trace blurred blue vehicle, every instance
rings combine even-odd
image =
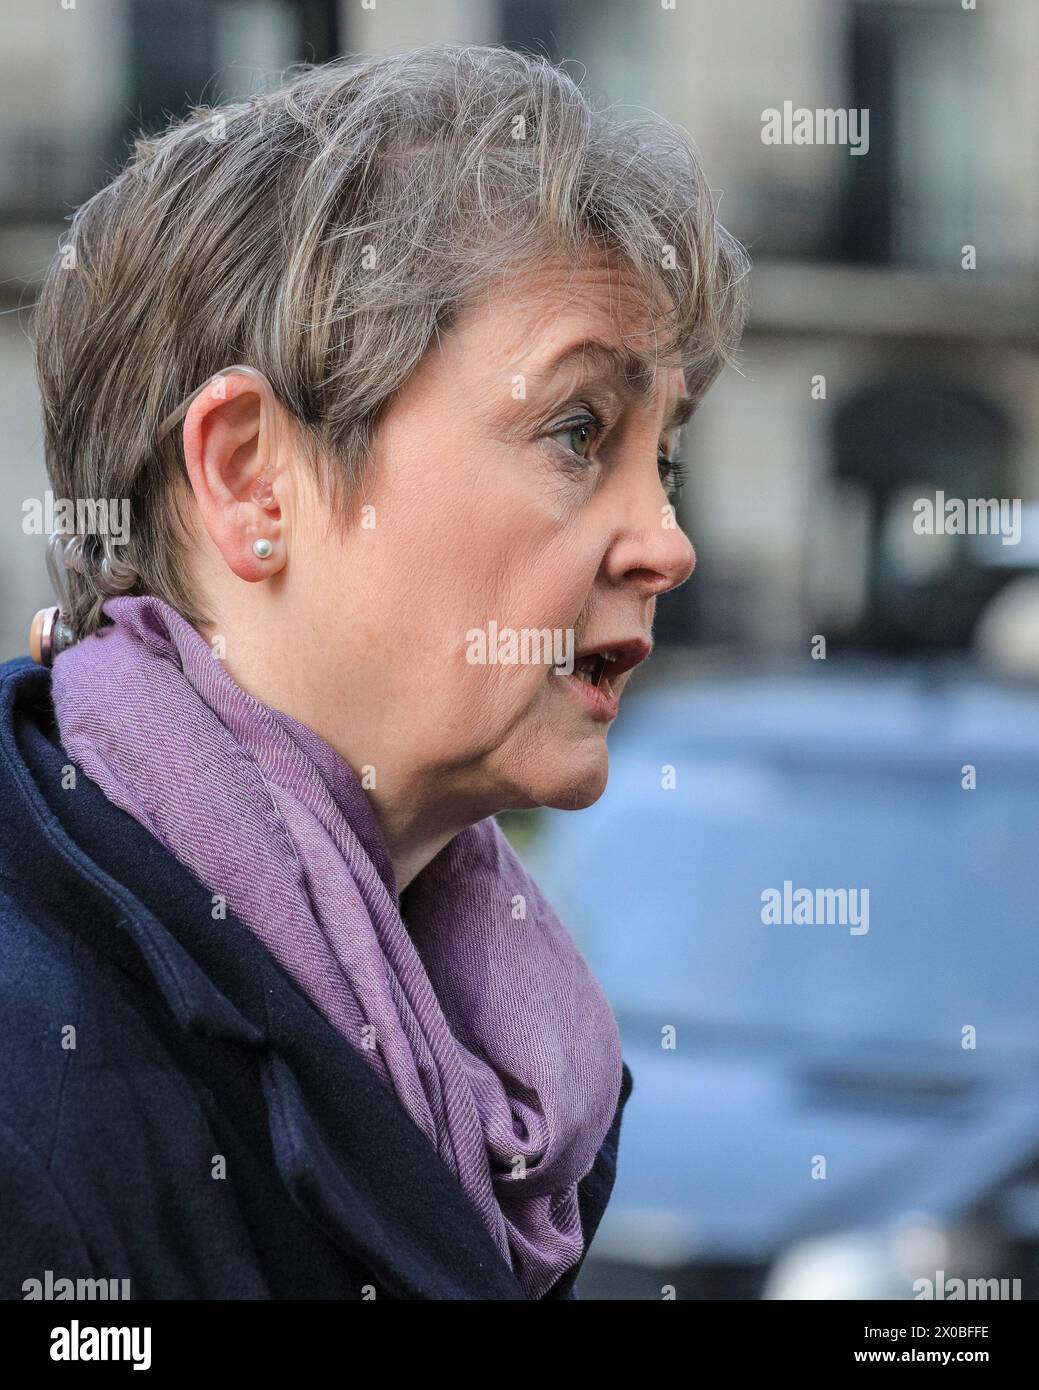
[[[1006,1278],[1023,1299],[1039,1292],[1039,694],[943,668],[844,668],[830,660],[797,674],[758,675],[630,691],[610,738],[609,788],[596,805],[580,813],[542,812],[538,837],[524,856],[585,954],[615,1008],[635,1087],[624,1119],[617,1186],[580,1283],[586,1298],[792,1298],[927,1297],[917,1279]],[[841,924],[763,923],[762,893],[795,888],[868,889],[868,931]]]

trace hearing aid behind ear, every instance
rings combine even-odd
[[[156,438],[161,443],[186,416],[192,403],[208,389],[213,388],[214,399],[228,398],[220,395],[223,379],[236,374],[241,374],[251,378],[258,388],[261,401],[261,435],[264,441],[264,452],[262,476],[270,472],[269,465],[275,456],[279,421],[276,398],[267,377],[257,369],[242,363],[222,369],[214,374],[182,401],[180,405],[159,425]]]
[[[29,654],[37,664],[49,667],[60,652],[75,644],[78,639],[70,621],[71,607],[68,572],[80,566],[77,557],[82,548],[83,536],[56,530],[48,535],[46,563],[52,587],[59,601],[58,605],[44,608],[38,611],[32,621],[29,637]]]
[[[51,582],[59,601],[58,605],[40,609],[32,621],[29,637],[29,654],[37,664],[51,666],[57,654],[80,640],[70,621],[71,609],[68,570],[80,569],[84,535],[55,532],[48,537],[47,566]],[[266,376],[257,369],[244,364],[237,364],[218,371],[197,388],[159,425],[156,440],[161,443],[185,417],[193,401],[210,387],[218,394],[224,378],[240,373],[252,379],[258,388],[261,404],[260,438],[261,442],[261,471],[253,490],[253,498],[261,505],[271,505],[274,499],[271,484],[272,463],[277,454],[280,419],[273,390]],[[131,586],[136,577],[128,567],[118,566],[107,556],[104,562],[105,579],[114,594]]]

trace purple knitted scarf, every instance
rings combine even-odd
[[[113,624],[67,650],[54,661],[51,693],[64,749],[113,802],[139,821],[251,929],[334,1027],[362,1053],[456,1177],[530,1298],[541,1298],[583,1252],[576,1183],[589,1171],[614,1117],[621,1081],[621,1047],[612,1010],[575,945],[491,818],[459,833],[413,881],[404,926],[394,873],[374,812],[354,770],[316,733],[250,696],[232,679],[199,633],[168,605],[153,597],[117,597],[103,605]]]

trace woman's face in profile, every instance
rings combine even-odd
[[[469,311],[434,345],[382,418],[366,490],[367,520],[329,550],[308,546],[303,559],[313,612],[327,617],[326,707],[340,747],[357,766],[374,766],[382,789],[384,770],[403,766],[436,780],[439,795],[474,813],[539,805],[578,808],[600,797],[607,778],[606,735],[631,669],[649,649],[656,596],[687,579],[696,560],[690,542],[675,524],[659,456],[675,456],[676,432],[665,427],[686,388],[680,369],[660,369],[647,397],[637,397],[585,342],[653,350],[654,330],[625,275],[605,263],[539,275]],[[557,674],[549,659],[571,660],[590,650],[615,652],[596,693],[577,676]],[[554,634],[552,648],[521,640],[523,631]],[[509,653],[506,628],[517,634],[517,647]]]

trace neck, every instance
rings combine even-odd
[[[401,777],[398,769],[396,777],[385,773],[380,778],[380,787],[368,793],[394,870],[398,894],[402,894],[418,875],[456,835],[480,817],[449,806],[440,792],[422,787],[423,778],[409,779]],[[350,760],[344,751],[341,755]]]
[[[396,880],[398,895],[402,895],[416,877],[451,839],[453,835],[443,835],[430,842],[418,845],[395,846],[387,836],[387,842]]]

